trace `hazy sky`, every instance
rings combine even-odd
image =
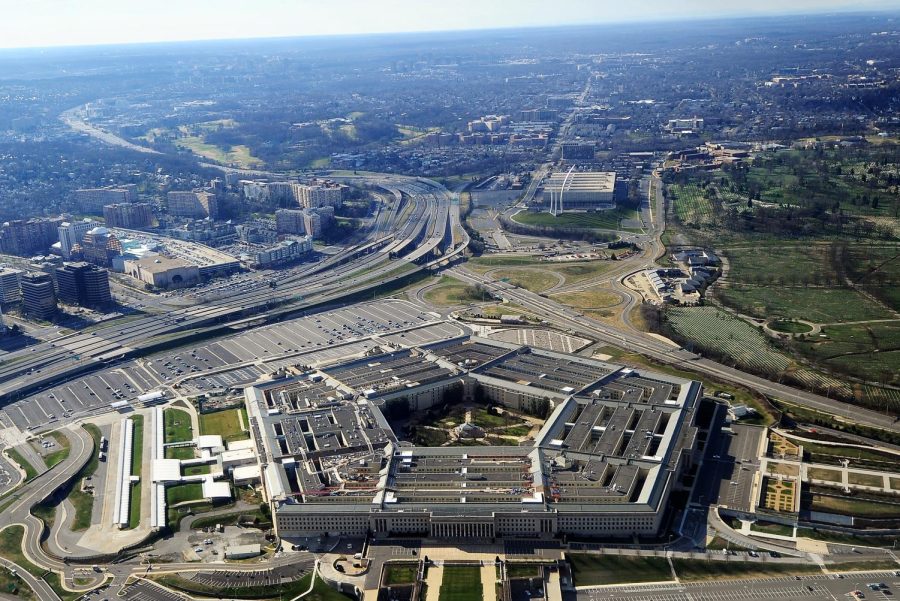
[[[627,20],[684,18],[845,10],[900,9],[900,0],[755,0],[751,2],[730,0],[321,0],[0,0],[0,48],[208,39],[490,28],[580,23],[597,23]]]

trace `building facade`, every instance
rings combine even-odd
[[[151,207],[148,203],[118,203],[103,206],[103,211],[107,227],[130,229],[135,229],[146,228],[152,226],[153,218]]]
[[[2,268],[0,271],[0,303],[13,303],[21,301],[20,278],[24,272],[20,270],[9,268]]]
[[[75,263],[67,263],[55,269],[58,296],[58,300],[68,304],[100,309],[108,307],[112,302],[107,270],[86,262],[77,262]]]
[[[214,194],[203,191],[171,191],[167,193],[168,213],[173,216],[185,217],[201,219],[209,217],[215,220],[218,216],[218,203]]]
[[[85,220],[73,222],[64,222],[58,228],[58,234],[61,252],[64,259],[68,259],[72,257],[74,247],[81,244],[87,232],[99,226],[101,224],[89,219],[83,219]]]
[[[104,206],[109,204],[126,203],[132,203],[137,201],[137,186],[132,184],[122,186],[117,186],[104,188],[86,189],[76,190],[74,200],[79,210],[83,213],[97,215],[102,215]]]
[[[53,281],[50,275],[45,273],[26,273],[21,276],[22,310],[26,315],[48,321],[52,319],[57,313],[57,301]]]

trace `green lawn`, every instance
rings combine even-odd
[[[69,440],[61,432],[55,431],[49,434],[49,437],[52,438],[55,443],[54,450],[44,457],[44,462],[49,469],[62,462],[68,457],[70,448]]]
[[[440,279],[439,285],[429,289],[424,296],[425,300],[433,304],[443,306],[449,306],[467,304],[484,300],[490,300],[490,295],[483,295],[473,286],[468,285],[456,279],[449,276],[445,276]]]
[[[816,564],[778,564],[758,562],[748,562],[736,560],[727,561],[709,560],[701,559],[697,560],[673,558],[672,562],[679,579],[684,582],[725,579],[731,579],[773,577],[798,574],[822,573],[820,569]]]
[[[26,475],[24,481],[27,482],[31,480],[37,476],[37,470],[27,461],[24,458],[16,449],[7,449],[6,452],[10,459],[16,463],[24,470]]]
[[[775,523],[758,521],[751,524],[751,530],[754,531],[785,536],[789,536],[793,535],[793,528],[786,525]]]
[[[211,470],[209,465],[197,465],[183,468],[183,476],[191,476],[205,474],[209,474]]]
[[[470,259],[466,264],[467,268],[478,273],[484,273],[497,267],[539,266],[544,264],[536,257],[532,256],[510,255],[501,255],[499,256],[483,256]]]
[[[443,571],[442,580],[439,592],[439,601],[482,601],[483,595],[480,568],[476,566],[445,566]]]
[[[203,498],[202,493],[202,485],[199,483],[184,483],[166,487],[166,500],[169,505],[175,505],[184,502],[198,500]]]
[[[545,269],[528,269],[521,268],[517,269],[499,269],[491,274],[496,279],[506,281],[520,288],[523,288],[538,293],[546,291],[556,285],[559,281],[557,277],[550,273]]]
[[[672,574],[666,559],[657,557],[643,557],[608,555],[599,555],[572,553],[567,556],[572,569],[575,586],[584,586],[629,583],[668,581],[672,580]]]
[[[168,459],[193,459],[195,455],[193,447],[168,447],[165,451],[165,457]]]
[[[900,503],[880,503],[857,498],[828,496],[813,493],[811,497],[810,510],[817,511],[835,513],[863,518],[886,518],[895,519],[900,518]]]
[[[183,442],[192,440],[194,436],[192,431],[191,418],[188,412],[182,409],[168,408],[164,412],[164,443]]]
[[[384,567],[384,574],[383,585],[413,584],[416,580],[417,574],[417,564],[395,564],[387,563]]]
[[[790,320],[776,319],[768,324],[769,328],[775,331],[780,332],[794,334],[801,334],[810,332],[812,327],[804,323]]]
[[[21,576],[13,576],[11,571],[5,567],[0,567],[0,593],[5,593],[17,598],[27,601],[37,601],[38,597],[22,579]]]
[[[132,475],[142,475],[142,469],[144,422],[143,416],[139,415],[135,415],[131,418],[134,422],[134,431],[132,449]],[[131,498],[128,528],[135,528],[140,524],[141,510],[142,486],[142,480],[131,485]]]
[[[618,230],[621,220],[640,220],[640,214],[632,209],[620,208],[610,210],[580,213],[563,213],[555,217],[548,212],[534,212],[522,211],[513,216],[513,220],[522,224],[542,227],[579,228]]]
[[[18,524],[13,526],[9,526],[0,531],[0,555],[25,569],[34,576],[40,577],[47,571],[30,562],[25,556],[21,547],[24,534],[24,528]]]
[[[884,484],[884,478],[878,475],[858,473],[852,471],[848,473],[848,482],[851,484],[873,487],[882,487]]]
[[[221,435],[226,442],[231,441],[249,438],[249,432],[244,431],[241,426],[240,418],[241,414],[240,409],[235,408],[203,414],[199,415],[200,429],[200,435],[217,434]]]

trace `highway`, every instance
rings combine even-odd
[[[222,298],[206,300],[199,294],[197,301],[203,303],[174,309],[165,314],[149,316],[120,325],[109,325],[87,333],[76,333],[6,355],[0,366],[0,399],[10,399],[41,386],[101,367],[104,362],[117,360],[153,343],[153,338],[186,336],[199,328],[236,321],[261,313],[301,309],[305,307],[339,300],[348,294],[374,288],[434,264],[434,259],[441,261],[459,256],[468,240],[452,240],[459,227],[459,212],[451,210],[453,195],[441,185],[424,179],[395,176],[364,179],[368,183],[380,186],[413,207],[408,211],[401,210],[401,202],[395,202],[393,210],[382,214],[364,241],[291,275],[272,277],[269,286],[260,286]],[[397,273],[402,266],[410,266],[407,271]]]

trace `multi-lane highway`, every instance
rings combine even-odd
[[[395,176],[368,178],[368,183],[380,186],[402,202],[395,202],[392,210],[381,215],[365,240],[326,259],[286,276],[273,277],[269,284],[221,298],[204,302],[135,320],[126,324],[103,327],[88,333],[77,333],[6,355],[0,365],[0,398],[13,398],[48,383],[98,368],[104,363],[137,352],[164,336],[170,339],[191,334],[200,328],[237,321],[256,314],[297,309],[339,300],[350,294],[379,286],[410,274],[436,260],[441,261],[460,255],[468,239],[459,239],[458,211],[451,211],[452,195],[445,187],[428,180]],[[400,210],[403,202],[411,204],[411,210]]]

